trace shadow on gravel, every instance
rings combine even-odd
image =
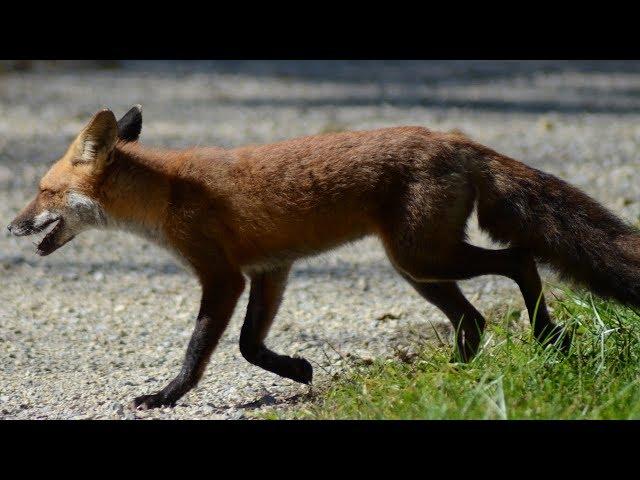
[[[528,113],[537,114],[554,112],[572,114],[606,113],[611,114],[638,114],[640,105],[615,105],[609,104],[601,105],[585,104],[580,101],[562,103],[556,100],[551,101],[525,100],[514,101],[495,99],[482,100],[468,99],[442,99],[437,94],[432,96],[418,95],[399,95],[393,96],[383,95],[366,98],[344,97],[339,98],[331,97],[316,99],[277,98],[271,97],[243,99],[224,99],[216,100],[216,105],[223,106],[239,106],[253,108],[264,107],[281,108],[285,107],[304,108],[312,108],[335,107],[339,108],[376,106],[385,105],[408,108],[416,107],[449,109],[453,108],[502,113]],[[599,89],[593,89],[595,93],[589,94],[590,98],[603,91]]]
[[[267,393],[257,400],[238,405],[221,407],[227,409],[234,408],[246,410],[254,410],[266,406],[270,406],[288,404],[292,405],[311,398],[311,393],[300,393],[289,397],[278,399],[268,393]]]
[[[520,61],[514,60],[492,61],[470,60],[433,60],[427,61],[405,60],[228,60],[216,60],[212,61],[122,61],[123,73],[132,72],[151,72],[172,77],[188,74],[213,74],[240,75],[267,79],[272,78],[284,80],[288,78],[312,81],[337,81],[345,83],[354,83],[382,81],[405,84],[434,85],[440,84],[457,85],[473,82],[495,80],[506,80],[516,77],[530,77],[541,74],[579,73],[585,74],[640,73],[640,62],[612,60],[608,61],[583,60],[561,61]]]
[[[151,263],[127,263],[115,261],[96,262],[89,262],[70,260],[44,262],[34,255],[32,259],[18,254],[17,256],[0,256],[0,265],[7,270],[24,266],[40,269],[46,273],[69,273],[86,274],[100,271],[105,274],[116,273],[136,272],[150,275],[154,274],[163,275],[192,275],[176,263],[169,262]],[[315,278],[326,277],[336,279],[350,278],[356,274],[362,276],[394,273],[393,268],[385,261],[373,260],[368,262],[360,262],[356,264],[326,265],[303,265],[295,266],[291,274],[291,278]]]
[[[178,274],[185,275],[188,273],[177,264],[169,262],[157,263],[126,263],[114,261],[97,262],[69,261],[60,261],[44,263],[34,255],[33,259],[22,256],[8,256],[0,259],[0,264],[7,269],[14,267],[27,266],[40,269],[47,273],[67,273],[71,272],[82,274],[97,272],[110,273],[135,272],[150,274],[174,275]]]
[[[384,92],[385,85],[425,87],[471,87],[479,83],[503,82],[515,79],[531,88],[541,88],[534,81],[544,75],[579,74],[583,76],[591,76],[640,74],[640,62],[634,61],[333,61],[253,61],[159,62],[151,64],[142,62],[124,63],[125,68],[133,72],[150,68],[160,75],[174,76],[180,73],[240,75],[259,79],[284,81],[293,80],[322,83],[327,82],[349,84],[379,84],[380,93],[369,96],[328,97],[319,99],[303,99],[276,97],[228,98],[210,98],[217,105],[254,108],[263,107],[281,108],[364,107],[384,104],[398,107],[455,108],[494,112],[516,112],[536,114],[554,112],[571,114],[590,113],[637,114],[640,106],[634,103],[640,92],[638,88],[618,87],[614,85],[585,85],[584,80],[572,83],[568,79],[565,85],[556,87],[554,99],[529,100],[479,99],[470,95],[466,98],[443,98],[441,93],[427,94],[389,94]],[[602,99],[603,93],[614,97]]]
[[[385,260],[370,260],[372,261],[354,263],[352,264],[346,263],[339,265],[305,265],[295,266],[291,274],[293,278],[299,277],[304,278],[331,277],[332,278],[346,278],[353,277],[355,274],[361,276],[387,275],[391,273],[395,273],[390,263]]]

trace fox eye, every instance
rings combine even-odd
[[[40,188],[40,193],[47,196],[51,196],[55,193],[51,190],[46,188]]]

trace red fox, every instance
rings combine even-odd
[[[246,360],[269,371],[305,384],[312,381],[312,367],[306,359],[282,355],[269,350],[264,343],[281,301],[292,262],[371,234],[379,237],[393,266],[425,299],[440,308],[454,326],[456,350],[465,362],[477,352],[486,320],[463,295],[455,281],[488,274],[504,275],[518,283],[538,341],[568,348],[571,337],[549,317],[535,260],[552,265],[562,275],[602,295],[630,305],[640,305],[640,233],[576,188],[555,177],[500,154],[457,133],[441,133],[421,127],[400,127],[309,136],[271,144],[228,149],[212,147],[171,150],[146,148],[137,141],[142,125],[141,107],[135,106],[119,122],[109,109],[97,112],[41,181],[38,194],[7,227],[14,235],[32,235],[53,226],[36,248],[39,255],[49,255],[88,228],[125,229],[148,238],[171,250],[196,273],[203,289],[199,313],[180,373],[160,392],[135,398],[133,407],[143,409],[172,405],[198,382],[249,278],[251,283],[248,307],[240,337],[240,351]],[[508,248],[493,251],[468,244],[464,228],[476,205],[481,228]]]

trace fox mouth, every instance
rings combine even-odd
[[[73,237],[68,238],[61,242],[57,238],[62,231],[65,224],[63,219],[60,217],[53,220],[46,225],[41,231],[45,231],[49,227],[54,226],[50,228],[39,243],[34,243],[36,246],[36,253],[41,256],[45,256],[50,254],[72,239]]]

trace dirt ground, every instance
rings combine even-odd
[[[0,73],[0,387],[0,418],[245,418],[265,408],[285,408],[304,399],[309,389],[245,363],[236,346],[247,298],[245,293],[200,385],[180,401],[176,408],[133,413],[126,405],[133,397],[160,389],[178,372],[198,307],[200,291],[196,281],[163,250],[127,233],[86,232],[50,257],[38,258],[29,239],[10,237],[4,227],[35,192],[37,181],[97,109],[107,106],[120,116],[134,103],[144,104],[143,144],[170,147],[201,145],[237,146],[336,130],[417,124],[441,131],[456,128],[497,150],[573,182],[630,221],[639,222],[640,192],[635,182],[640,160],[640,62],[273,62],[126,62],[100,69],[39,67],[31,70]],[[367,239],[295,265],[285,299],[267,344],[279,353],[303,355],[314,364],[317,384],[323,386],[344,369],[348,356],[366,358],[397,355],[397,349],[412,349],[434,338],[434,329],[447,336],[449,332],[443,315],[422,300],[390,267],[376,239]],[[509,307],[522,311],[522,303],[512,283],[494,276],[463,282],[463,289],[482,312],[493,316]],[[474,243],[490,245],[472,222],[470,229]]]

